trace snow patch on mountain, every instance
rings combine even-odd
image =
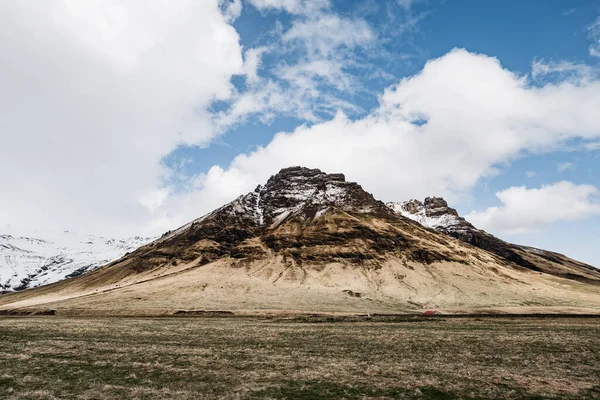
[[[476,229],[467,221],[463,218],[459,216],[455,209],[449,207],[447,203],[444,199],[435,197],[427,197],[423,203],[414,199],[402,202],[390,202],[385,204],[397,214],[398,214],[415,221],[426,227],[447,233],[455,232],[456,233],[461,233]]]
[[[394,212],[419,223],[424,226],[434,229],[441,227],[446,227],[459,224],[458,218],[452,215],[429,216],[426,214],[426,210],[423,206],[414,213],[411,212],[406,209],[406,204],[409,202],[393,202],[387,204]]]

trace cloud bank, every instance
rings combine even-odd
[[[237,31],[228,23],[238,12],[234,4],[215,0],[169,2],[161,0],[124,2],[112,1],[43,0],[34,2],[0,2],[0,88],[0,166],[3,172],[0,202],[0,225],[10,224],[35,228],[43,224],[87,232],[134,234],[148,229],[149,212],[159,207],[161,181],[170,173],[161,164],[161,159],[181,144],[189,145],[206,143],[215,135],[206,108],[215,99],[227,99],[232,93],[231,76],[243,70],[242,52]]]
[[[479,228],[509,234],[534,232],[545,229],[557,222],[566,221],[575,221],[600,215],[600,191],[592,185],[577,185],[567,181],[562,181],[552,185],[545,185],[538,189],[528,189],[524,186],[512,187],[496,193],[496,195],[502,203],[502,206],[489,208],[483,212],[474,212],[464,217]]]

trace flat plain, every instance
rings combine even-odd
[[[0,317],[0,399],[263,399],[497,399],[600,399],[600,318],[413,318],[373,317],[369,319],[348,317],[246,318],[234,317],[103,318],[71,318],[50,316],[46,317]]]

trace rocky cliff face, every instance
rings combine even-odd
[[[428,197],[422,202],[415,200],[411,200],[399,203],[390,203],[386,205],[398,214],[416,221],[425,226],[497,255],[520,266],[536,271],[571,279],[600,284],[600,270],[588,265],[571,259],[561,254],[545,250],[508,243],[482,230],[478,229],[458,214],[456,210],[448,206],[447,202],[442,198]]]

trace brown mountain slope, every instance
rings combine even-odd
[[[388,203],[387,205],[398,214],[414,220],[423,225],[477,247],[495,254],[509,261],[531,270],[591,284],[600,285],[600,269],[572,259],[561,254],[536,248],[509,243],[475,227],[465,219],[459,215],[455,209],[449,207],[443,198],[429,197],[423,202],[412,200],[401,203]]]
[[[283,170],[254,191],[174,231],[109,265],[77,278],[38,288],[0,297],[0,310],[34,311],[51,309],[63,314],[170,314],[182,310],[230,310],[240,312],[294,311],[299,312],[421,312],[425,309],[441,309],[451,311],[499,310],[600,312],[600,287],[526,269],[493,254],[434,231],[395,213],[355,183],[346,182],[341,174],[327,175],[318,170],[295,167]]]

